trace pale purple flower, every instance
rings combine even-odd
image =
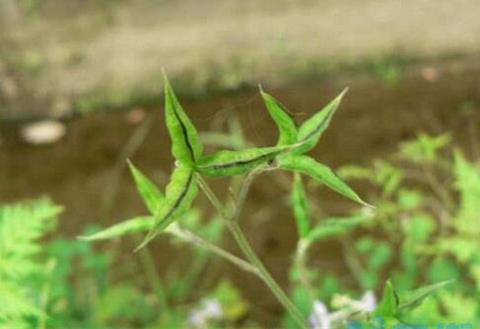
[[[319,301],[315,301],[313,304],[313,308],[312,312],[309,317],[309,321],[312,329],[331,329],[331,322],[330,315],[326,306],[323,302]]]

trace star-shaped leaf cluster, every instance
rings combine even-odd
[[[279,131],[279,139],[277,145],[268,147],[259,147],[233,151],[224,150],[211,154],[205,155],[197,130],[183,109],[174,92],[169,81],[165,75],[164,91],[166,124],[171,141],[171,149],[176,165],[164,194],[130,162],[130,168],[138,189],[151,215],[134,218],[92,235],[89,239],[99,239],[110,238],[134,231],[144,231],[148,229],[148,233],[140,248],[152,240],[156,235],[163,231],[191,206],[198,193],[198,188],[195,175],[210,177],[222,177],[245,174],[261,166],[275,162],[280,169],[297,173],[296,184],[301,184],[300,174],[308,176],[350,199],[364,205],[368,205],[328,167],[305,154],[316,146],[322,134],[326,130],[346,91],[345,90],[322,109],[298,127],[293,118],[282,104],[261,89],[260,92],[267,108]]]

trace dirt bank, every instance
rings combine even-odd
[[[201,94],[210,89],[236,89],[244,85],[261,83],[280,86],[293,80],[320,76],[336,68],[395,60],[441,58],[460,55],[476,56],[480,49],[480,2],[475,0],[440,1],[428,0],[385,1],[367,0],[313,1],[309,0],[253,1],[220,0],[130,1],[26,1],[4,0],[0,6],[0,118],[64,115],[76,110],[85,112],[110,106],[117,107],[156,98],[161,91],[160,73],[163,66],[184,93]]]

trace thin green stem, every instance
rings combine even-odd
[[[423,172],[434,193],[436,193],[441,201],[445,204],[446,209],[451,213],[455,212],[456,206],[455,208],[455,203],[450,194],[450,193],[439,180],[433,172],[432,168],[424,164],[423,168]]]
[[[230,220],[233,221],[238,222],[239,218],[247,197],[248,193],[250,189],[251,185],[256,177],[262,172],[264,171],[264,167],[261,167],[248,173],[246,177],[243,181],[240,188],[237,201],[235,207],[235,209],[232,216],[230,216]]]
[[[266,268],[263,263],[258,257],[243,233],[237,222],[229,221],[228,227],[241,249],[249,261],[259,270],[261,277],[264,282],[270,289],[279,301],[292,316],[301,328],[307,328],[301,313],[274,279]]]
[[[359,285],[365,292],[369,288],[365,284],[363,278],[362,280],[362,275],[366,272],[362,264],[355,251],[349,243],[347,243],[345,239],[340,238],[339,241],[341,242],[343,249],[342,247],[344,257],[351,273],[356,280]]]
[[[161,309],[167,312],[170,308],[166,291],[160,277],[157,272],[153,258],[150,250],[148,246],[140,251],[140,258],[141,264],[144,268],[146,278],[151,287],[155,292]],[[140,237],[137,234],[134,238],[138,245],[138,241],[141,241]]]
[[[172,225],[169,229],[169,232],[178,238],[186,242],[191,243],[207,250],[223,258],[244,270],[259,276],[260,274],[256,267],[252,266],[251,264],[236,256],[232,254],[204,239],[190,231],[182,228],[176,225]]]
[[[125,164],[125,159],[130,158],[137,151],[144,141],[151,129],[153,122],[153,117],[150,115],[133,133],[118,155],[112,170],[112,175],[102,195],[104,196],[101,201],[100,206],[100,218],[103,222],[109,217],[115,201],[121,176],[126,167]]]
[[[308,269],[307,264],[307,254],[309,249],[311,245],[306,239],[300,239],[297,245],[297,248],[295,253],[294,264],[298,272],[299,281],[303,286],[306,290],[308,295],[311,302],[315,299],[313,286],[309,277]]]
[[[209,200],[224,220],[230,232],[233,236],[242,251],[248,260],[259,272],[260,277],[269,288],[278,300],[290,314],[300,327],[304,329],[308,328],[304,320],[302,315],[295,305],[291,301],[286,294],[264,266],[262,261],[258,257],[245,236],[242,231],[236,220],[240,214],[240,211],[236,210],[231,217],[228,215],[221,203],[209,186],[203,179],[201,176],[197,175],[196,177],[199,184]],[[250,184],[243,185],[247,187],[242,188],[241,194],[247,190]]]

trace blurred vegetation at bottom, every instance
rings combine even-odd
[[[370,315],[360,322],[345,324],[348,328],[397,328],[400,323],[406,328],[448,328],[478,328],[480,324],[480,238],[479,212],[480,200],[480,169],[478,161],[470,161],[451,145],[450,138],[445,135],[435,137],[420,135],[417,140],[401,144],[398,152],[387,159],[375,160],[370,167],[345,166],[338,173],[344,179],[368,181],[370,188],[369,202],[376,206],[376,210],[358,209],[343,218],[324,216],[315,203],[308,203],[304,191],[292,188],[292,200],[296,217],[307,217],[312,227],[307,249],[305,237],[301,237],[290,270],[290,295],[306,318],[310,319],[312,328],[320,328],[317,320],[332,319],[348,307],[368,310]],[[144,265],[136,280],[110,280],[111,274],[121,268],[119,255],[95,250],[88,242],[55,237],[56,218],[62,208],[45,199],[0,207],[0,328],[260,328],[248,313],[256,306],[242,297],[241,289],[224,278],[204,291],[199,291],[196,283],[208,264],[209,256],[204,250],[193,250],[189,269],[183,272],[172,259],[165,281],[157,276],[149,252],[137,254]],[[340,279],[332,269],[313,266],[311,245],[320,248],[326,242],[336,241],[344,256],[341,260],[350,271],[350,280]],[[453,280],[427,298],[421,298],[413,311],[401,315],[395,307],[387,306],[391,294],[393,300],[407,291],[449,280]],[[190,212],[183,224],[209,241],[220,243],[224,229],[218,219],[205,223],[198,212]],[[292,320],[287,315],[277,323],[286,328],[295,328]],[[383,327],[374,323],[380,319],[385,322]]]
[[[136,275],[141,280],[111,280],[113,272],[126,272],[125,267],[138,268],[135,264],[121,265],[112,252],[95,251],[90,243],[76,239],[54,238],[47,243],[41,241],[53,232],[56,226],[56,217],[63,209],[46,199],[0,206],[0,328],[9,329],[32,328],[180,328],[186,323],[203,326],[210,319],[218,319],[220,313],[223,324],[229,325],[246,314],[248,306],[237,289],[226,279],[221,280],[198,301],[192,301],[192,296],[195,292],[195,284],[207,265],[208,256],[204,250],[195,250],[188,271],[181,272],[172,264],[167,276],[172,283],[167,287],[163,285],[155,270],[153,260],[146,250],[137,254],[142,260],[144,272]],[[221,229],[216,220],[212,224],[196,229],[214,241],[220,237]],[[198,227],[200,217],[195,213],[191,213],[186,220],[188,227]],[[89,228],[86,234],[97,229]]]

